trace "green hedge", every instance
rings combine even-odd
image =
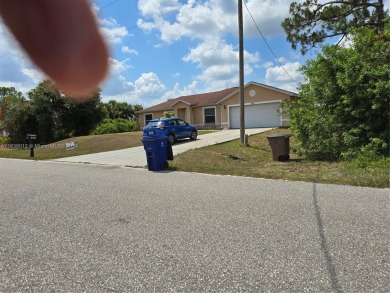
[[[131,132],[138,131],[138,123],[135,121],[129,121],[125,119],[119,118],[117,119],[104,119],[91,133],[91,135],[95,135],[104,134],[114,133]]]

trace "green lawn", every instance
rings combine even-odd
[[[313,161],[297,157],[293,152],[295,143],[293,136],[290,140],[290,150],[291,159],[287,162],[283,162],[273,161],[271,150],[266,137],[271,134],[282,133],[289,133],[288,129],[278,129],[268,132],[249,137],[249,147],[243,147],[238,140],[233,141],[221,144],[193,150],[175,156],[174,160],[170,165],[171,170],[227,175],[233,175],[264,178],[291,180],[361,186],[379,187],[381,188],[390,187],[389,176],[390,165],[389,161],[385,164],[380,164],[371,166],[367,168],[355,168],[351,163],[345,162],[335,162]]]
[[[29,159],[42,160],[54,159],[73,156],[108,151],[133,147],[142,145],[141,138],[142,140],[142,132],[132,132],[128,133],[124,133],[86,136],[71,138],[43,146],[34,149],[35,157],[30,159],[30,151],[28,148],[22,149],[17,148],[15,149],[8,149],[4,147],[0,148],[0,157],[7,158]],[[77,147],[68,151],[65,144],[70,142],[74,142]]]
[[[291,158],[288,162],[273,161],[271,150],[268,143],[267,136],[276,133],[289,133],[289,129],[277,129],[265,133],[249,136],[249,147],[242,147],[238,140],[221,144],[193,150],[175,156],[174,161],[170,163],[170,170],[216,174],[278,179],[362,186],[385,188],[390,188],[389,172],[390,168],[389,161],[379,164],[372,164],[365,168],[358,168],[349,162],[333,162],[313,161],[298,157],[293,153],[295,142],[293,136],[290,140]],[[34,158],[29,158],[29,149],[7,149],[4,145],[0,146],[0,157],[11,158],[45,160],[120,149],[141,146],[142,132],[125,133],[88,136],[71,138],[42,147],[36,148]],[[73,142],[78,146],[74,149],[67,151],[65,146],[66,142]],[[199,131],[199,135],[209,132],[207,131]]]
[[[142,132],[138,132],[134,132],[111,134],[76,137],[67,139],[43,146],[38,147],[34,149],[35,158],[30,158],[30,151],[27,145],[0,145],[0,157],[9,158],[44,160],[53,159],[102,152],[141,146]],[[68,151],[66,148],[66,144],[71,142],[74,142],[77,147]],[[201,135],[215,131],[211,130],[199,130],[197,134]],[[13,148],[7,148],[7,146],[11,147]]]

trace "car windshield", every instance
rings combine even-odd
[[[164,122],[160,121],[150,121],[147,125],[146,127],[150,128],[155,127],[157,127],[164,126]]]

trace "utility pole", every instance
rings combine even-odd
[[[238,0],[238,14],[239,36],[239,81],[240,85],[239,85],[240,107],[240,140],[242,145],[244,146],[246,145],[245,136],[245,128],[244,95],[244,60],[243,37],[243,19],[242,4],[242,0]]]

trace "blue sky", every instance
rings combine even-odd
[[[94,0],[91,4],[95,12],[102,34],[107,42],[111,52],[109,73],[106,80],[101,84],[103,101],[114,100],[127,102],[131,104],[140,104],[146,107],[178,96],[218,90],[238,85],[238,49],[237,0]],[[299,52],[292,50],[290,44],[285,41],[285,35],[279,23],[287,16],[291,1],[277,0],[245,0],[253,17],[283,68],[279,65],[263,40],[244,5],[245,69],[245,82],[254,81],[296,92],[297,82],[302,82],[302,77],[297,70],[305,61],[314,55],[301,56]],[[0,22],[0,86],[13,86],[18,90],[26,93],[37,85],[44,77],[19,48],[2,22]],[[293,82],[284,71],[285,69],[294,80]]]

